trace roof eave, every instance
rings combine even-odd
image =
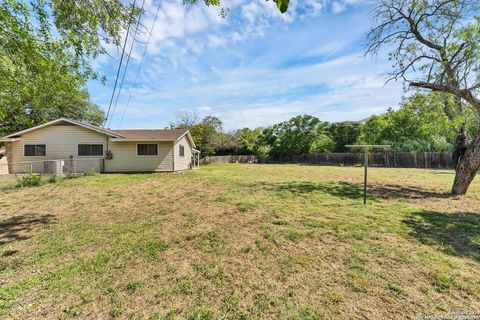
[[[193,149],[197,148],[196,147],[195,143],[192,136],[191,135],[190,131],[188,130],[178,138],[175,140],[178,141],[184,137],[186,134],[191,144]]]
[[[59,118],[54,120],[53,120],[43,124],[30,128],[20,131],[13,133],[4,137],[5,138],[11,138],[20,135],[24,134],[40,129],[44,128],[63,121],[83,127],[90,130],[94,131],[111,136],[120,138],[124,137],[122,136],[114,133],[108,130],[100,128],[97,128],[88,124],[83,123],[73,120],[65,118]]]
[[[142,141],[161,142],[173,142],[177,140],[175,139],[166,139],[148,138],[112,138],[108,141],[115,142],[131,142]]]

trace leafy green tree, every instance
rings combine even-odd
[[[239,154],[256,155],[263,155],[267,153],[267,149],[263,142],[263,129],[261,128],[251,129],[247,128],[243,128],[234,133],[240,143],[240,146],[238,152]]]
[[[221,145],[225,145],[224,142],[226,143],[226,138],[222,136],[223,125],[222,121],[218,118],[213,116],[207,116],[199,123],[191,126],[190,131],[195,142],[195,143],[204,156],[212,155],[216,154]]]
[[[312,144],[310,148],[310,152],[326,153],[330,153],[334,151],[336,146],[336,145],[332,138],[327,135],[328,134],[322,133],[317,136],[317,137]]]
[[[425,94],[417,93],[409,97],[404,98],[398,110],[389,109],[386,113],[380,116],[373,116],[367,120],[362,128],[362,132],[359,139],[362,143],[375,144],[390,144],[395,151],[453,151],[453,142],[457,132],[457,128],[463,123],[473,124],[472,116],[465,112],[462,114],[458,114],[451,120],[444,110],[454,110],[456,107],[456,103],[452,97],[448,95],[436,93]],[[469,129],[474,130],[473,125]]]
[[[457,102],[457,110],[461,111],[464,104],[480,118],[480,2],[476,0],[376,0],[373,15],[375,25],[368,34],[366,52],[375,55],[383,48],[387,49],[394,66],[391,80],[401,80],[413,87],[448,94],[454,97]],[[471,182],[480,168],[480,132],[478,128],[473,136],[469,138],[462,124],[455,142],[455,149],[453,156],[456,166],[456,174],[452,189],[452,194],[461,195],[466,193]]]
[[[329,124],[326,129],[328,135],[332,140],[335,144],[334,152],[343,152],[347,151],[345,146],[353,144],[357,141],[361,131],[361,124],[357,122],[347,121],[343,122],[338,122]]]
[[[283,155],[297,155],[309,152],[314,141],[316,140],[321,122],[318,118],[308,115],[301,115],[279,124],[275,125],[270,129],[264,131],[265,139],[270,146],[270,155],[274,156]]]
[[[89,61],[105,51],[102,46],[109,43],[120,44],[121,32],[125,28],[133,11],[134,18],[138,11],[133,9],[119,1],[95,1],[91,0],[69,1],[46,1],[40,0],[28,2],[15,0],[0,1],[0,130],[2,134],[23,129],[63,116],[98,124],[103,121],[103,114],[99,107],[89,102],[89,98],[86,88],[86,80],[97,76],[90,67]]]

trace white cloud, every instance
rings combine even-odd
[[[345,3],[336,1],[332,5],[332,11],[335,13],[339,13],[343,12],[346,8],[346,7]]]
[[[226,38],[215,35],[209,35],[208,38],[208,42],[211,47],[223,47],[227,44],[227,40]]]
[[[203,53],[204,49],[204,45],[201,43],[197,41],[195,41],[191,39],[187,39],[185,46],[186,53],[190,52],[188,51],[195,53],[195,54],[199,54]]]
[[[197,111],[201,113],[209,113],[213,112],[213,108],[212,108],[208,106],[205,106],[197,108]]]

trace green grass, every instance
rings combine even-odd
[[[395,319],[447,314],[451,311],[480,311],[480,182],[474,181],[467,197],[453,198],[447,195],[453,178],[453,171],[371,168],[368,206],[362,206],[362,168],[354,168],[289,165],[259,165],[221,164],[205,166],[193,172],[179,174],[129,175],[96,175],[64,180],[37,187],[18,188],[8,179],[0,179],[0,318],[22,319],[28,318],[218,319]]]

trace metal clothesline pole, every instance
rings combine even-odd
[[[369,148],[380,148],[387,149],[391,147],[390,145],[347,145],[344,147],[351,148],[364,148],[364,178],[363,199],[363,204],[366,205],[367,196],[368,168],[368,164]]]

